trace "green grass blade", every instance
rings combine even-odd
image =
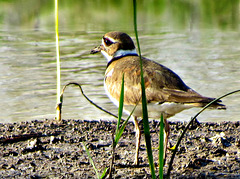
[[[123,73],[122,80],[121,90],[119,102],[118,115],[118,120],[117,124],[116,133],[117,133],[119,129],[120,123],[122,116],[123,111],[124,99],[124,75]]]
[[[144,129],[145,139],[147,150],[148,157],[151,174],[153,179],[155,179],[156,178],[155,173],[155,169],[153,159],[151,143],[151,139],[149,127],[148,116],[147,107],[147,103],[145,91],[145,86],[143,74],[142,60],[141,56],[141,52],[138,38],[137,27],[137,7],[136,0],[133,0],[134,18],[134,27],[138,49],[140,58],[141,75],[141,79],[142,97],[142,103],[143,121]]]
[[[134,28],[136,39],[138,50],[140,58],[140,62],[142,65],[141,55],[141,51],[139,43],[138,35],[137,26],[137,14],[136,10],[137,12],[137,7],[136,0],[133,0],[133,4],[134,14]]]
[[[119,128],[120,124],[120,122],[122,115],[123,110],[124,98],[124,75],[123,73],[122,82],[121,91],[119,103],[119,116],[117,126],[115,137],[115,142],[114,147],[116,146],[118,142],[121,137],[124,130],[127,124],[127,123],[132,115],[138,104],[138,102],[132,111],[131,112],[127,119],[125,120],[121,127],[122,128]]]
[[[128,117],[124,122],[118,132],[116,133],[115,142],[117,144],[120,138],[121,137],[124,130],[127,124],[127,123],[135,110],[138,104],[138,102]]]
[[[99,179],[99,174],[92,159],[89,151],[87,147],[84,142],[82,142],[88,156],[89,160],[89,161],[93,167],[98,179]]]
[[[124,101],[124,75],[123,73],[122,80],[121,90],[119,102],[118,114],[118,118],[117,127],[115,133],[115,138],[113,142],[113,148],[115,148],[121,136],[123,131],[121,132],[122,129],[119,129],[120,123],[122,116]],[[124,128],[123,129],[124,131]]]
[[[163,116],[161,113],[160,125],[159,140],[159,179],[162,179],[163,178],[163,174],[164,160],[164,121]]]
[[[100,178],[103,179],[105,176],[108,168],[106,167],[103,172]]]

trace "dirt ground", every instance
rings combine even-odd
[[[37,121],[2,124],[0,124],[0,156],[0,178],[96,178],[96,175],[83,146],[83,140],[88,147],[93,160],[100,174],[110,165],[112,146],[112,135],[115,131],[116,123],[112,122],[73,120],[63,120],[60,124],[53,120],[47,120],[41,121]],[[175,158],[171,174],[171,178],[240,178],[240,122],[223,122],[221,123],[201,123],[200,125],[194,126],[188,131],[183,140]],[[140,166],[133,166],[135,150],[135,135],[133,123],[129,123],[126,128],[120,141],[116,149],[114,169],[112,173],[114,178],[151,178],[146,151],[144,138],[142,136],[140,156]],[[157,165],[158,152],[156,148],[158,145],[159,122],[151,120],[150,125],[155,164]],[[187,123],[175,122],[171,122],[170,143],[174,145]],[[163,171],[166,174],[172,151],[168,151],[167,161]],[[156,166],[156,173],[158,171]]]

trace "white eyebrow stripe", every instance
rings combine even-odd
[[[119,42],[119,41],[110,37],[104,37],[106,38],[113,42],[114,43],[115,42]]]
[[[105,37],[108,39],[112,42],[115,43],[120,41],[114,39],[110,37]],[[104,38],[102,38],[102,44],[105,48],[106,47],[104,42]]]

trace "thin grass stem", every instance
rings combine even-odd
[[[55,0],[55,26],[56,42],[56,54],[57,70],[57,102],[56,115],[56,119],[59,121],[61,121],[61,107],[62,107],[60,99],[61,90],[60,86],[62,85],[60,83],[61,81],[60,63],[60,55],[59,50],[60,52],[59,47],[59,23],[58,16],[59,12],[58,7],[58,0]]]
[[[119,129],[120,123],[122,116],[123,111],[124,97],[124,72],[122,78],[122,83],[120,97],[119,101],[118,116],[118,120],[117,124],[116,133],[116,135]]]
[[[119,138],[120,140],[121,134],[119,136],[119,128],[122,116],[124,101],[124,73],[122,77],[122,82],[120,96],[119,100],[118,117],[117,127],[115,131],[115,138],[113,135],[112,139],[113,138],[112,142],[113,140],[112,151],[112,159],[109,172],[109,178],[112,178],[112,170],[114,162],[115,155],[115,151]]]
[[[63,94],[67,86],[72,85],[78,86],[82,94],[86,100],[97,108],[106,113],[116,118],[118,118],[118,116],[106,110],[100,106],[95,103],[86,96],[80,84],[75,82],[71,82],[67,84],[63,87],[60,97],[61,101],[62,104],[63,102]],[[122,120],[124,120],[123,118]]]
[[[137,29],[137,5],[136,0],[133,0],[133,10],[134,16],[133,14],[134,20],[134,29],[136,37],[136,40],[139,54],[141,73],[141,80],[142,98],[142,107],[143,119],[144,131],[145,139],[147,150],[148,157],[151,174],[153,179],[155,179],[156,178],[155,173],[155,168],[153,160],[152,150],[151,143],[151,138],[150,134],[148,118],[147,103],[145,91],[145,86],[143,74],[143,66],[142,62],[140,45],[139,43]]]
[[[161,114],[160,125],[159,140],[159,179],[162,179],[163,178],[163,174],[164,160],[164,123],[163,114]]]
[[[179,146],[184,135],[193,121],[194,120],[205,110],[214,103],[227,96],[231,95],[235,93],[240,92],[240,90],[237,90],[230,92],[218,98],[217,98],[209,103],[203,108],[192,118],[191,119],[185,128],[178,140],[172,155],[170,160],[168,169],[167,174],[167,178],[170,178],[170,174],[172,169],[172,165],[177,151],[178,147]]]
[[[99,174],[95,165],[93,161],[89,151],[87,147],[84,142],[82,142],[85,150],[88,156],[89,160],[89,161],[93,167],[98,179],[100,178],[99,175]]]
[[[127,124],[127,123],[135,110],[137,106],[139,101],[137,103],[126,120],[124,122],[120,128],[120,123],[122,115],[124,103],[124,73],[122,79],[122,84],[120,97],[119,104],[119,116],[116,130],[114,139],[113,140],[112,158],[112,161],[110,166],[109,175],[110,179],[112,175],[112,170],[114,162],[114,158],[116,146],[117,146],[118,142],[120,139]]]

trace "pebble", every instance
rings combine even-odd
[[[62,178],[63,174],[67,178],[96,178],[96,175],[86,152],[83,147],[82,142],[84,141],[88,148],[92,159],[100,175],[106,167],[109,167],[112,151],[112,135],[115,131],[116,123],[112,122],[79,120],[64,120],[60,123],[53,120],[48,119],[41,121],[32,121],[9,124],[0,124],[0,169],[0,176],[3,178]],[[171,178],[178,178],[181,176],[187,178],[218,178],[223,176],[229,178],[240,177],[240,138],[240,122],[224,122],[222,123],[202,123],[192,126],[187,132],[178,150],[178,152],[174,160]],[[150,170],[149,170],[144,137],[142,137],[140,155],[140,166],[136,168],[133,164],[135,152],[135,142],[134,125],[129,122],[116,148],[115,153],[115,170],[113,170],[113,178],[150,178]],[[153,149],[153,156],[157,167],[158,161],[158,149],[157,151],[159,132],[159,121],[151,121],[150,125]],[[170,142],[174,145],[185,127],[187,123],[175,122],[170,122]],[[42,134],[42,136],[18,139],[14,141],[14,137],[28,134]],[[172,152],[168,150],[164,173],[166,174],[168,168],[168,164]]]

